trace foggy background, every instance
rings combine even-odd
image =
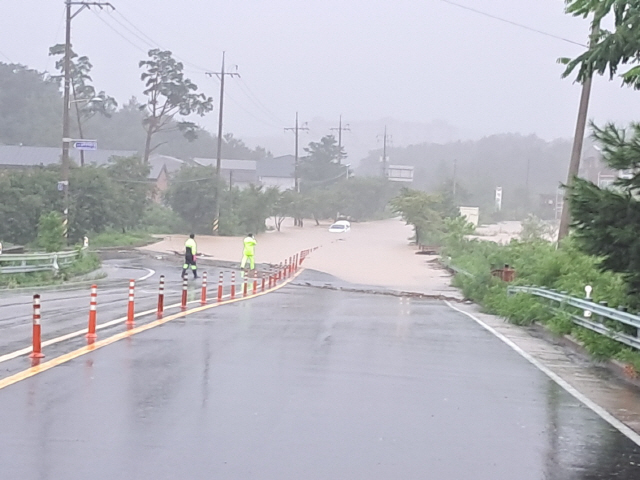
[[[219,71],[222,49],[227,51],[227,67],[238,65],[242,80],[229,79],[224,128],[251,146],[262,145],[277,155],[293,152],[293,136],[282,129],[293,126],[296,110],[302,122],[308,121],[312,131],[301,136],[301,146],[330,132],[329,128],[336,127],[340,113],[353,131],[344,133],[343,142],[354,164],[382,144],[376,137],[387,123],[395,146],[469,139],[505,132],[536,134],[545,140],[573,136],[580,87],[570,79],[561,80],[562,66],[555,63],[558,57],[578,55],[582,47],[498,21],[438,0],[350,1],[237,0],[233,2],[189,0],[114,0],[115,12],[84,11],[73,20],[73,47],[80,55],[88,55],[94,65],[93,82],[123,104],[132,96],[142,97],[138,63],[153,46],[172,50],[185,64],[187,75],[216,100],[219,82],[204,75],[205,70]],[[22,63],[38,70],[53,71],[53,59],[47,55],[49,46],[64,41],[63,0],[0,0],[0,61]],[[578,42],[587,42],[589,22],[565,15],[563,0],[516,1],[510,0],[458,0],[462,4]],[[627,123],[640,106],[638,94],[620,87],[620,81],[596,78],[589,117],[600,123],[609,120]],[[198,122],[213,132],[217,124],[216,110]]]

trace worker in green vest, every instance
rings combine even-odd
[[[182,272],[182,277],[184,277],[190,267],[193,273],[194,279],[198,278],[197,273],[196,257],[197,251],[197,245],[194,239],[195,235],[190,233],[190,237],[186,240],[185,245],[185,259]]]
[[[255,270],[255,263],[254,258],[255,246],[257,242],[254,237],[250,232],[243,241],[244,246],[242,262],[241,263],[241,269],[244,270],[248,260],[250,265],[251,270]]]

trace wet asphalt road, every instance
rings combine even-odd
[[[473,322],[439,302],[289,286],[277,292],[237,304],[219,307],[172,322],[88,354],[0,391],[0,479],[42,480],[105,479],[368,479],[495,479],[640,479],[640,449],[508,347]]]

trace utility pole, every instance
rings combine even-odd
[[[294,187],[296,192],[299,193],[300,191],[299,158],[299,134],[300,130],[306,131],[310,130],[309,129],[304,122],[303,126],[299,126],[299,121],[298,112],[296,112],[295,125],[294,127],[284,129],[286,133],[286,131],[293,131],[295,136],[295,148],[294,179]],[[302,226],[302,220],[298,218],[294,218],[294,226]]]
[[[293,131],[295,135],[295,169],[294,167],[295,184],[294,182],[296,192],[300,192],[299,164],[299,131],[309,131],[306,123],[301,126],[299,124],[298,112],[296,112],[295,127],[285,128],[284,131]]]
[[[576,127],[567,181],[567,185],[563,197],[562,211],[561,215],[557,241],[559,246],[562,239],[568,235],[569,231],[570,218],[569,205],[569,188],[573,183],[574,177],[578,176],[579,170],[587,118],[593,74],[591,66],[589,66],[587,76],[583,82]],[[596,43],[599,30],[599,23],[595,22],[592,26],[590,38],[590,48]]]
[[[219,225],[221,176],[221,157],[222,147],[223,115],[224,93],[225,76],[237,77],[241,76],[236,72],[225,72],[225,53],[223,51],[221,71],[217,72],[207,73],[208,76],[217,76],[220,81],[220,98],[217,143],[216,166],[216,187],[214,195],[214,211],[213,234],[218,236]]]
[[[63,222],[64,228],[64,238],[68,239],[69,197],[69,185],[70,169],[69,148],[71,140],[70,137],[70,104],[71,74],[70,70],[71,64],[71,22],[80,12],[92,6],[102,9],[106,7],[115,10],[115,7],[109,3],[103,2],[88,2],[65,0],[66,14],[65,44],[64,65],[64,88],[63,111],[62,154],[62,164],[61,168],[62,180],[60,184],[64,193],[64,218]],[[74,5],[79,7],[75,12],[71,12]]]
[[[329,129],[332,131],[338,131],[338,141],[340,154],[338,160],[338,164],[340,165],[341,164],[342,156],[342,132],[345,131],[350,131],[350,127],[348,124],[343,127],[342,124],[342,117],[340,114],[339,121],[339,127]]]
[[[382,178],[386,177],[387,171],[387,140],[391,140],[391,136],[387,134],[387,126],[385,125],[384,133],[383,138],[383,145],[382,168]],[[378,138],[380,137],[379,135]]]

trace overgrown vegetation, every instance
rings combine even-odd
[[[14,288],[31,286],[52,285],[61,284],[91,273],[97,270],[100,266],[100,260],[97,254],[81,251],[78,256],[72,264],[57,271],[35,272],[31,273],[19,274],[0,275],[0,288]]]

